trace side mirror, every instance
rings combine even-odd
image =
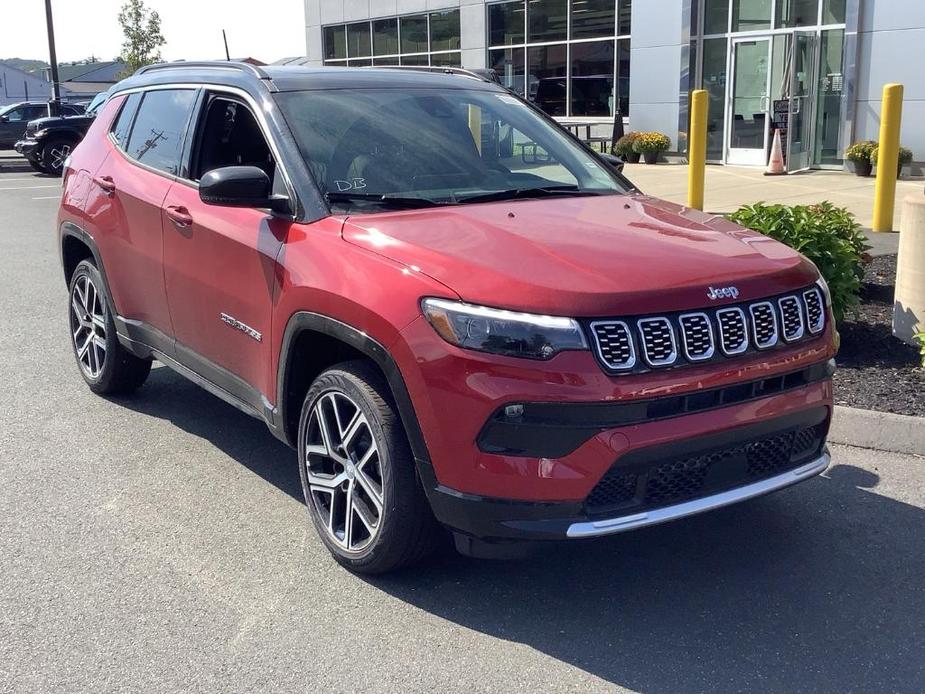
[[[619,157],[615,155],[607,153],[601,153],[599,156],[613,169],[622,174],[624,168],[625,162]]]
[[[2,115],[4,116],[0,116],[0,122],[5,123],[9,122],[9,117],[6,115]]]
[[[290,201],[286,196],[272,195],[272,183],[264,170],[254,166],[230,166],[212,170],[203,175],[199,184],[200,199],[205,203],[211,205],[235,207],[267,208],[275,212],[291,213]]]

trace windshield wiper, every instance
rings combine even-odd
[[[575,184],[525,188],[517,188],[456,198],[459,204],[498,201],[522,198],[536,198],[554,196],[597,195],[606,194],[601,191],[582,190]]]
[[[369,202],[397,208],[405,208],[430,207],[444,205],[453,203],[434,200],[429,198],[416,197],[394,196],[386,194],[376,194],[352,192],[328,192],[325,197],[329,203],[356,202]]]

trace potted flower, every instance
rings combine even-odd
[[[643,157],[646,164],[656,164],[660,153],[668,150],[670,146],[671,142],[670,138],[662,133],[654,132],[645,132],[639,134],[633,144],[634,151],[640,153]]]
[[[876,150],[878,144],[874,141],[862,141],[853,144],[846,150],[845,155],[846,159],[852,162],[854,170],[857,176],[865,177],[870,176],[873,164],[871,160],[872,152]]]
[[[910,164],[913,159],[913,154],[911,150],[900,146],[897,170],[897,179],[901,176],[903,166]],[[879,148],[875,146],[871,154],[870,160],[873,166],[877,166]]]
[[[621,157],[625,162],[632,163],[638,163],[640,159],[640,154],[633,149],[633,144],[640,134],[636,132],[629,132],[618,139],[613,149],[614,154]]]

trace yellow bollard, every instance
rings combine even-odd
[[[691,95],[691,112],[688,151],[689,166],[688,187],[688,207],[703,211],[704,203],[704,187],[706,152],[708,107],[708,93],[704,90],[694,90]]]
[[[903,84],[886,84],[883,89],[883,95],[879,141],[873,220],[873,232],[893,232],[893,227],[897,174],[899,159],[900,135],[903,95]]]

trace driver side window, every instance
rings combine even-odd
[[[266,140],[255,117],[245,104],[232,98],[214,97],[210,102],[203,117],[198,147],[195,155],[190,177],[197,182],[206,173],[214,169],[230,166],[255,166],[264,170],[276,188],[276,163]]]

